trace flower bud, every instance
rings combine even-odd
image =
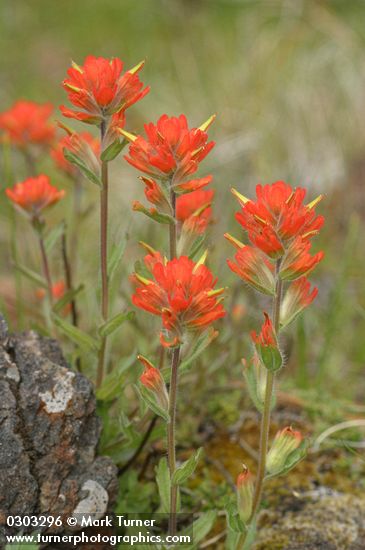
[[[315,286],[312,290],[310,283],[306,277],[302,277],[291,283],[283,299],[280,314],[280,322],[281,326],[286,326],[300,314],[304,308],[308,307],[316,297],[318,293],[318,289]]]
[[[140,377],[140,383],[153,393],[159,406],[163,409],[167,411],[168,409],[168,395],[165,383],[161,374],[160,370],[154,367],[151,362],[144,357],[138,354],[138,359],[145,367],[144,371]]]
[[[301,433],[292,429],[291,427],[287,427],[282,430],[278,431],[274,439],[272,446],[267,455],[266,466],[267,473],[271,475],[279,474],[286,466],[289,456],[301,445],[303,438]]]
[[[254,490],[253,477],[251,473],[247,467],[243,464],[243,470],[238,476],[236,484],[237,490],[237,506],[239,515],[241,519],[244,523],[248,521],[251,515],[253,502],[253,496]]]
[[[257,352],[264,366],[270,371],[278,371],[282,366],[282,357],[279,349],[276,335],[271,321],[267,313],[264,311],[265,320],[262,326],[260,334],[258,334],[254,331],[251,332],[251,337]]]

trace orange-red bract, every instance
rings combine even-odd
[[[27,213],[33,216],[37,216],[46,208],[58,202],[65,194],[65,190],[59,190],[55,187],[51,185],[49,177],[43,174],[38,176],[29,178],[20,183],[16,183],[12,188],[7,188],[6,193],[9,199],[17,206]]]
[[[208,184],[211,180],[211,176],[193,180],[188,178],[197,171],[200,163],[214,146],[214,141],[208,142],[208,133],[197,128],[189,128],[185,114],[178,117],[170,117],[165,114],[160,117],[156,124],[150,123],[145,125],[146,138],[140,135],[130,144],[129,153],[125,158],[132,166],[156,179],[173,178],[172,184],[176,192],[186,192],[193,191]]]
[[[143,88],[143,84],[140,80],[137,73],[143,66],[143,62],[134,70],[123,72],[123,62],[117,58],[109,58],[87,56],[82,67],[74,63],[67,71],[68,77],[63,82],[63,86],[67,93],[69,100],[78,110],[70,109],[64,106],[60,107],[62,114],[67,117],[94,124],[100,124],[103,119],[126,109],[144,97],[149,92],[149,87]]]
[[[88,165],[87,160],[94,156],[99,158],[100,152],[100,141],[88,132],[81,132],[79,133],[72,133],[61,138],[56,144],[51,151],[51,155],[57,167],[69,175],[74,175],[78,172],[77,167],[69,162],[64,155],[64,149],[67,149],[81,157]]]
[[[152,262],[150,254],[145,263],[150,268],[153,279],[147,279],[136,274],[132,278],[136,288],[131,300],[138,307],[161,317],[164,328],[170,333],[171,340],[167,341],[161,334],[161,341],[164,346],[177,345],[182,341],[185,330],[196,331],[203,330],[216,320],[224,316],[225,312],[221,303],[221,295],[224,289],[214,290],[217,281],[207,267],[203,265],[196,264],[185,255],[170,261],[158,261],[157,255]]]
[[[203,234],[212,218],[212,210],[211,205],[214,195],[214,190],[208,190],[200,189],[177,197],[176,204],[176,217],[178,221],[183,222],[186,227],[195,233]]]
[[[45,146],[50,146],[55,136],[55,127],[49,120],[54,108],[51,103],[40,104],[32,101],[20,100],[13,104],[13,106],[6,111],[0,113],[0,130],[2,130],[4,138],[19,147],[25,147],[30,145]]]

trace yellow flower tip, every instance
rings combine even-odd
[[[122,135],[129,141],[133,143],[137,138],[137,136],[133,134],[128,132],[125,130],[121,128],[117,128],[118,132]]]
[[[145,285],[149,285],[152,281],[144,277],[137,273],[135,273],[135,276],[138,281]]]
[[[57,126],[63,130],[70,136],[71,136],[76,133],[75,132],[72,128],[68,126],[63,122],[57,119],[56,122]]]
[[[193,270],[193,273],[195,273],[200,266],[204,264],[207,258],[208,254],[208,250],[206,249],[196,264]]]
[[[72,60],[71,61],[72,68],[79,72],[81,74],[83,74],[83,70],[82,69],[77,63]]]
[[[143,60],[127,72],[131,73],[129,74],[134,74],[141,70],[145,64],[145,60]]]
[[[224,236],[230,243],[238,249],[244,248],[245,246],[242,242],[237,239],[230,234],[229,233],[225,233]]]
[[[81,90],[81,89],[75,86],[68,83],[69,82],[64,81],[64,83],[65,87],[66,87],[71,90],[75,92],[80,92]]]
[[[145,367],[150,368],[154,368],[154,366],[147,358],[140,354],[136,356],[138,357],[137,358]]]
[[[312,201],[307,205],[305,206],[309,209],[312,209],[317,206],[318,203],[323,199],[324,195],[322,194],[320,194],[317,198]]]
[[[211,117],[200,126],[199,127],[198,129],[204,132],[209,128],[216,118],[216,114],[213,114]]]
[[[209,202],[203,205],[192,214],[192,216],[199,217],[205,210],[211,206],[212,202]]]
[[[224,293],[227,289],[227,287],[222,287],[222,288],[214,290],[208,291],[207,294],[208,297],[217,296],[218,296]]]
[[[237,198],[240,203],[241,204],[243,205],[250,201],[250,199],[249,199],[240,193],[234,188],[231,188],[231,191],[233,195]]]
[[[158,252],[152,247],[146,243],[142,241],[139,241],[139,244],[151,254],[154,255]]]

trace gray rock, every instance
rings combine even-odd
[[[8,514],[46,514],[61,515],[64,519],[80,508],[85,512],[90,504],[90,512],[100,517],[112,509],[117,496],[118,484],[116,467],[108,457],[96,457],[96,450],[101,430],[101,423],[96,414],[96,402],[92,385],[83,375],[70,370],[56,341],[41,337],[33,331],[13,336],[8,336],[5,322],[0,317],[0,526]],[[95,488],[98,489],[99,499],[95,497]]]

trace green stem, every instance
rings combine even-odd
[[[108,252],[108,163],[105,161],[101,161],[101,173],[102,187],[100,193],[100,258],[101,280],[102,287],[101,308],[101,315],[104,322],[107,321],[109,312],[109,299],[108,276],[107,268]],[[97,372],[96,387],[100,387],[104,377],[105,367],[105,361],[107,338],[105,335],[102,339],[100,348]],[[103,147],[103,140],[105,133],[105,122],[102,122],[101,127],[101,147]]]
[[[175,439],[176,423],[176,410],[178,381],[178,370],[180,359],[180,347],[178,347],[173,350],[171,370],[171,376],[169,392],[169,421],[167,435],[168,457],[169,471],[171,480],[176,468],[176,443]],[[169,534],[173,536],[176,532],[176,516],[177,502],[178,486],[171,484],[170,495],[170,506],[169,529]]]
[[[43,272],[47,283],[47,289],[49,302],[52,307],[53,302],[52,283],[49,265],[48,259],[46,251],[43,236],[39,231],[39,242],[41,254]]]
[[[271,405],[275,379],[275,372],[268,371],[267,375],[263,410],[261,419],[260,436],[259,456],[258,469],[253,500],[252,512],[248,523],[249,527],[255,519],[260,507],[266,468],[266,460],[268,449],[268,441],[270,425],[271,409]],[[272,315],[273,323],[276,334],[278,334],[280,327],[280,311],[282,292],[282,281],[279,276],[281,260],[279,259],[276,264],[276,289],[275,296],[273,300],[273,310]]]

